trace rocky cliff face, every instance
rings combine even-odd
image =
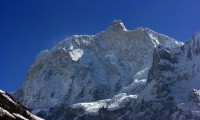
[[[29,111],[29,110],[20,104],[13,100],[13,98],[7,93],[1,90],[0,91],[0,119],[3,120],[44,120],[34,115],[30,112]]]
[[[155,32],[147,28],[138,28],[134,30],[127,30],[121,21],[114,21],[106,30],[95,35],[75,35],[62,41],[50,50],[43,51],[37,56],[26,77],[22,89],[15,93],[14,96],[35,113],[47,119],[124,119],[182,119],[200,119],[199,102],[199,90],[200,86],[199,81],[199,73],[200,35],[197,31],[193,38],[184,44],[166,36]]]

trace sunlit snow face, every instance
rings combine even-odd
[[[70,50],[69,54],[71,57],[73,61],[78,61],[79,59],[80,58],[81,58],[83,54],[83,50],[79,49],[75,49],[71,51]]]

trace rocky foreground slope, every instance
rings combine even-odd
[[[135,120],[140,119],[175,119],[200,119],[199,102],[200,97],[199,70],[200,64],[199,60],[200,48],[200,33],[196,33],[193,38],[184,44],[166,36],[155,32],[147,28],[138,28],[134,30],[127,30],[121,21],[114,21],[106,30],[95,35],[75,35],[59,43],[53,48],[49,50],[42,51],[36,58],[27,75],[22,88],[13,94],[22,104],[29,108],[35,113],[40,116],[47,119],[90,119],[92,120],[97,119],[101,120],[110,119],[131,119]]]
[[[7,93],[1,90],[0,91],[0,119],[3,120],[44,120],[34,115],[30,112],[29,111],[29,110],[20,104],[14,101],[12,97]]]

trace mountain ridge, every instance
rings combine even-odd
[[[199,89],[198,82],[200,65],[198,61],[200,50],[199,44],[200,36],[198,31],[188,42],[184,43],[175,40],[165,35],[153,31],[147,28],[138,28],[134,30],[128,30],[120,20],[115,20],[106,30],[94,35],[75,35],[60,42],[50,50],[42,51],[36,58],[27,75],[21,92],[14,93],[13,96],[19,100],[36,114],[44,118],[53,119],[130,119],[188,119],[198,119],[199,107],[198,109],[199,93]],[[181,94],[181,90],[186,92]],[[189,67],[192,71],[187,70]]]
[[[26,108],[19,103],[16,102],[12,97],[12,96],[5,92],[1,90],[0,91],[0,119],[7,120],[29,120],[27,119],[36,120],[43,120],[43,119],[38,117],[34,115]]]

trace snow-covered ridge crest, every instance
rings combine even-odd
[[[108,31],[115,31],[113,32],[122,31],[128,31],[125,26],[122,22],[121,20],[114,20],[112,24],[105,30]]]

